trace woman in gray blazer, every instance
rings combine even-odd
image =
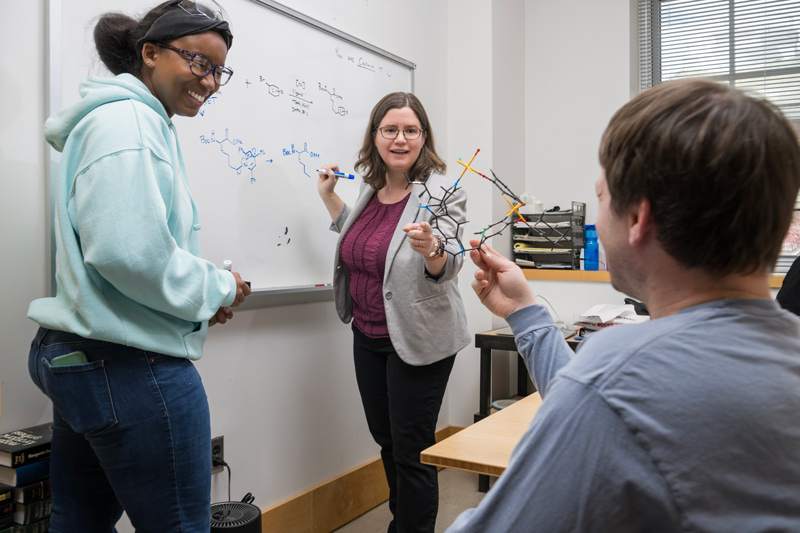
[[[362,174],[364,182],[354,206],[347,206],[335,192],[337,165],[327,165],[319,176],[318,191],[333,220],[331,230],[340,233],[335,255],[334,290],[336,309],[343,322],[353,321],[355,372],[370,432],[379,445],[390,492],[390,508],[394,517],[388,531],[433,532],[438,508],[438,488],[436,467],[420,464],[420,452],[435,443],[436,421],[456,353],[470,342],[464,311],[456,277],[464,260],[453,245],[442,246],[442,237],[461,236],[465,219],[466,196],[463,190],[444,194],[454,184],[445,179],[446,165],[437,155],[427,114],[418,99],[411,93],[391,93],[374,107],[355,169]],[[440,234],[435,236],[431,221]]]

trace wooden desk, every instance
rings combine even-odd
[[[493,330],[475,334],[475,346],[480,349],[479,401],[479,411],[473,415],[475,423],[489,416],[491,405],[491,384],[492,350],[502,350],[516,352],[517,348],[514,337],[510,335],[502,335],[497,333],[507,328],[500,328]],[[522,396],[527,395],[528,372],[522,356],[518,354],[517,365],[517,395]]]
[[[513,336],[500,334],[498,332],[507,328],[499,328],[494,330],[475,334],[475,346],[480,348],[479,402],[479,411],[474,414],[474,422],[477,423],[489,417],[491,405],[492,350],[516,351],[517,347]],[[518,353],[517,364],[517,395],[522,396],[527,395],[528,373],[523,357]],[[483,472],[479,472],[479,492],[488,492],[489,478]],[[566,340],[574,351],[579,341],[570,338]],[[509,409],[505,408],[501,413]]]
[[[479,399],[479,411],[474,414],[474,422],[478,422],[489,415],[492,401],[491,394],[492,350],[516,351],[517,349],[514,337],[510,335],[503,335],[497,333],[507,328],[500,328],[493,330],[475,334],[475,346],[480,349]],[[523,358],[518,353],[517,366],[517,396],[523,396],[527,395],[528,371]],[[574,351],[579,342],[571,338],[566,340]]]
[[[501,475],[508,465],[512,451],[530,425],[532,420],[542,401],[538,392],[530,395],[447,438],[423,451],[420,457],[422,463],[459,469],[486,475],[497,476]],[[488,491],[488,477],[486,487]]]

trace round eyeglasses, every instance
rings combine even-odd
[[[417,128],[400,129],[392,127],[385,127],[383,128],[378,128],[383,138],[388,139],[396,139],[400,133],[403,133],[405,140],[415,140],[420,137],[424,130]]]
[[[215,66],[209,59],[202,55],[194,53],[168,45],[164,43],[157,42],[156,44],[160,47],[174,51],[183,55],[189,59],[191,72],[195,75],[201,78],[205,76],[213,70],[214,72],[214,79],[217,85],[222,86],[228,83],[233,74],[233,69],[223,66]]]

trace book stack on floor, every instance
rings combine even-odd
[[[14,504],[13,499],[13,495],[14,487],[10,486],[11,485],[0,484],[0,531],[6,532],[4,531],[13,532],[13,508]]]
[[[52,433],[51,422],[0,435],[0,533],[42,533],[48,531],[50,511],[51,513],[49,473]]]

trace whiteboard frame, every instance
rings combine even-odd
[[[276,11],[288,17],[308,25],[318,30],[360,47],[377,55],[382,56],[403,66],[410,69],[411,81],[411,92],[414,93],[414,75],[416,68],[416,64],[375,46],[306,15],[283,5],[273,0],[250,0],[251,2]]]
[[[49,25],[47,49],[48,55],[49,94],[47,104],[47,117],[61,109],[62,74],[63,70],[61,53],[63,0],[48,0],[47,4]],[[416,64],[279,3],[273,0],[248,0],[251,2],[309,26],[317,30],[395,62],[409,71],[411,88],[410,92],[414,93]],[[254,290],[237,310],[280,306],[333,300],[333,292],[332,283],[319,286],[304,286]],[[50,213],[53,212],[54,203],[53,199],[60,158],[60,154],[51,147],[48,170]],[[51,221],[50,234],[45,240],[51,268],[51,296],[56,294],[54,229]]]

